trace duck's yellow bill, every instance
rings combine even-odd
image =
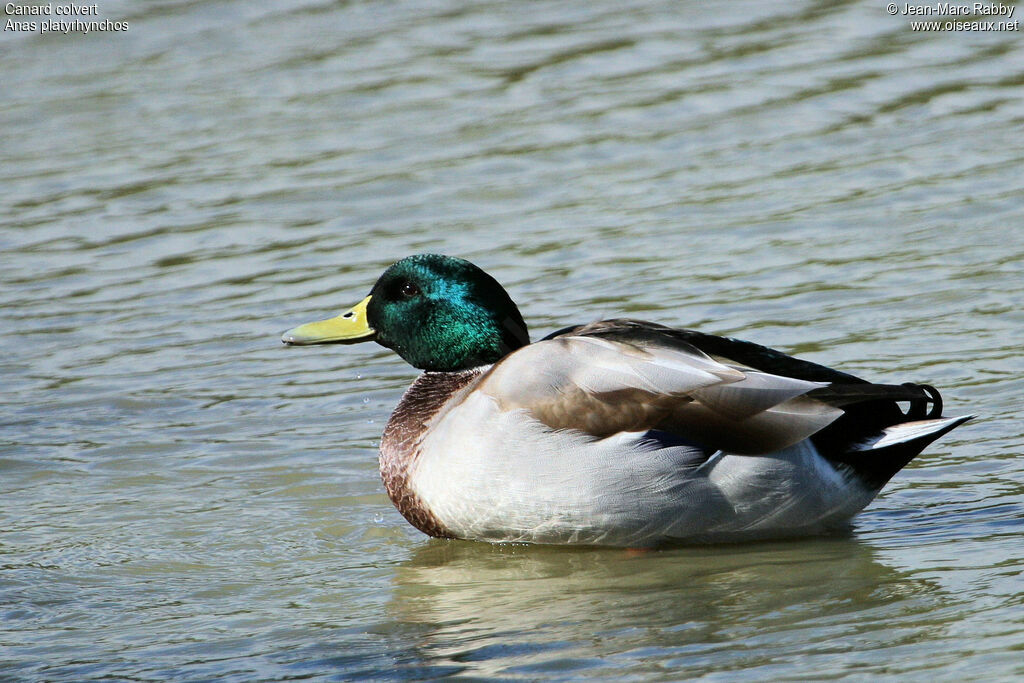
[[[282,336],[282,340],[285,344],[294,345],[307,345],[331,343],[354,343],[371,340],[375,337],[377,331],[369,326],[367,319],[367,306],[371,297],[368,296],[347,312],[336,317],[325,320],[304,324],[286,331]]]

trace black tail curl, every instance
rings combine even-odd
[[[925,395],[925,397],[910,400],[910,405],[906,413],[907,417],[914,420],[932,419],[941,417],[943,409],[943,403],[941,395],[937,389],[930,385],[926,384],[908,383],[901,384],[902,386],[921,390]],[[930,409],[927,404],[931,404]]]

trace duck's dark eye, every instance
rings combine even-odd
[[[407,281],[401,284],[399,291],[404,298],[411,298],[420,294],[422,292],[417,285],[409,281]]]

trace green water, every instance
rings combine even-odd
[[[27,680],[363,679],[476,678],[661,680],[809,678],[1008,679],[1024,675],[1024,440],[1019,420],[1024,322],[1024,44],[1021,32],[916,32],[878,3],[693,3],[187,2],[102,2],[99,17],[128,22],[129,31],[65,35],[0,32],[0,677]],[[851,537],[654,552],[508,547],[428,540],[405,523],[384,496],[375,463],[382,424],[416,372],[379,346],[285,349],[278,334],[296,323],[339,312],[362,298],[386,264],[428,249],[471,258],[506,285],[537,337],[567,324],[623,314],[757,341],[882,382],[921,381],[942,387],[948,413],[980,416],[926,450],[858,517]]]

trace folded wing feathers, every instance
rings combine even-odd
[[[745,378],[735,383],[715,385],[690,392],[694,398],[714,411],[732,419],[741,420],[761,412],[828,384],[789,378],[755,371],[744,371]]]
[[[742,381],[744,374],[714,361],[699,352],[691,354],[668,348],[644,348],[594,337],[563,337],[551,341],[562,344],[565,353],[576,360],[568,381],[584,390],[596,394],[632,389],[658,396],[679,396],[686,395],[697,389],[727,382]]]
[[[504,410],[524,409],[552,428],[578,429],[597,436],[655,427],[669,415],[676,415],[680,407],[695,401],[719,417],[715,421],[732,424],[740,434],[749,426],[752,435],[781,430],[777,436],[790,443],[805,437],[833,421],[841,412],[805,398],[794,412],[792,400],[825,385],[731,366],[714,360],[697,349],[688,350],[656,345],[642,347],[624,342],[585,336],[562,336],[528,345],[495,366],[478,387],[496,400]]]

